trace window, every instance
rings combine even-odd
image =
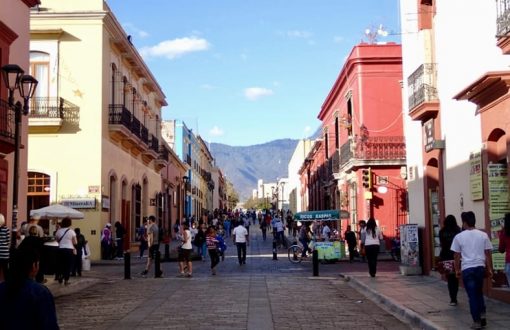
[[[45,97],[49,97],[50,93],[50,89],[49,68],[50,57],[48,53],[41,52],[37,51],[30,51],[30,74],[39,82],[35,91],[35,97],[38,98]]]
[[[335,118],[335,147],[338,151],[339,147],[339,120],[337,115]]]
[[[28,196],[45,195],[49,195],[50,183],[50,176],[43,173],[35,172],[28,172]]]
[[[329,136],[327,132],[324,134],[325,148],[325,158],[328,159],[329,157],[329,142],[328,140]]]

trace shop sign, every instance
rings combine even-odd
[[[431,151],[434,147],[434,121],[433,119],[429,119],[428,121],[424,123],[423,128],[423,144],[426,152],[427,152]]]
[[[103,195],[102,194],[101,206],[102,204],[102,209],[105,210],[109,210],[110,208],[110,201],[109,196]]]
[[[471,200],[483,200],[483,184],[481,167],[482,167],[481,157],[481,153],[480,151],[474,152],[470,154],[470,184]]]
[[[71,199],[63,199],[61,202],[62,205],[72,208],[77,209],[95,209],[96,207],[96,199],[94,198],[75,198]]]
[[[508,173],[506,164],[489,164],[487,168],[488,178],[489,219],[491,225],[490,232],[491,241],[494,247],[497,247],[499,243],[499,232],[502,228],[502,225],[505,213],[510,212],[509,195],[509,191],[507,175]],[[494,250],[492,254],[493,264],[493,268],[498,271],[503,270],[505,266],[505,255]]]

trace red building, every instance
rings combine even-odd
[[[407,214],[405,176],[406,155],[403,128],[401,95],[402,69],[401,46],[393,43],[383,44],[366,44],[362,43],[353,48],[332,88],[323,104],[318,116],[322,123],[322,139],[318,141],[308,156],[301,170],[303,199],[308,201],[308,210],[327,209],[342,209],[350,212],[350,219],[343,221],[342,230],[349,222],[355,229],[359,220],[374,217],[386,237],[393,237],[399,225],[407,222]]]

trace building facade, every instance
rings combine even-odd
[[[311,146],[311,139],[303,139],[298,142],[289,162],[288,167],[288,184],[286,187],[289,193],[288,197],[289,205],[289,209],[294,213],[303,211],[302,206],[302,196],[300,192],[301,187],[301,183],[299,174],[299,170],[304,161],[306,156],[310,150]]]
[[[384,44],[366,44],[362,43],[353,48],[332,88],[323,104],[318,116],[322,123],[322,138],[317,140],[309,153],[301,170],[303,187],[302,192],[308,195],[308,209],[313,210],[343,209],[350,212],[350,217],[342,227],[350,223],[355,229],[359,220],[374,217],[386,237],[395,237],[398,226],[407,222],[406,200],[406,187],[401,172],[406,163],[401,101],[402,58],[400,45],[392,43]]]
[[[80,227],[89,242],[94,260],[100,257],[100,233],[105,224],[120,221],[126,229],[125,249],[136,247],[134,231],[143,224],[143,218],[152,214],[157,216],[159,224],[163,226],[164,205],[162,195],[165,191],[161,177],[161,169],[168,165],[168,150],[161,143],[161,109],[167,104],[161,88],[109,8],[103,0],[79,0],[71,2],[49,0],[31,14],[30,68],[32,73],[41,82],[29,114],[28,201],[29,209],[35,209],[55,202],[78,208],[85,213],[85,220],[77,220],[72,226]],[[52,233],[52,223],[48,223],[48,231]]]
[[[31,8],[41,3],[37,0],[0,0],[0,7],[4,9],[0,10],[0,67],[10,64],[16,64],[28,74],[29,70],[30,13]],[[13,215],[14,171],[15,137],[15,118],[14,109],[8,104],[9,93],[4,81],[0,77],[0,211],[5,217],[7,225],[11,228]],[[27,209],[26,202],[27,180],[25,175],[27,168],[27,148],[19,148],[19,154],[18,179],[17,218],[22,221],[26,219]],[[20,145],[28,146],[28,118],[22,115],[20,127]],[[14,102],[24,102],[16,90],[14,95]],[[20,221],[15,224],[19,227]]]
[[[489,233],[494,246],[498,243],[497,236],[504,213],[510,211],[508,199],[508,136],[507,103],[508,95],[507,78],[510,59],[507,55],[510,5],[507,1],[471,1],[468,6],[461,0],[416,1],[401,1],[402,31],[404,67],[404,109],[407,113],[405,126],[408,149],[408,176],[410,217],[422,227],[424,269],[426,273],[434,270],[439,253],[437,231],[441,226],[446,215],[453,214],[460,225],[460,212],[473,211],[476,215],[477,227]],[[509,293],[500,287],[506,282],[501,270],[503,266],[503,255],[494,251],[493,256],[496,275],[492,281],[487,280],[486,293],[490,296],[510,301]]]

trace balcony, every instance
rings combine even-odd
[[[435,63],[426,63],[419,66],[417,70],[408,77],[409,97],[409,114],[413,120],[417,120],[424,121],[428,119],[436,117],[439,110],[439,103],[437,91],[437,72]]]
[[[340,172],[348,171],[358,167],[363,167],[375,165],[382,166],[402,166],[406,164],[406,151],[405,140],[403,136],[383,136],[379,137],[369,137],[362,141],[356,141],[350,140],[342,145],[340,151]]]
[[[29,133],[55,133],[61,130],[64,125],[77,128],[79,125],[79,107],[61,97],[36,97],[31,102],[28,122],[29,126]]]
[[[147,164],[151,161],[158,158],[159,154],[159,140],[153,135],[151,135],[151,139],[149,142],[149,148],[145,149],[142,155],[142,157],[143,161]]]
[[[168,149],[164,146],[161,146],[160,148],[158,157],[155,160],[155,166],[158,171],[167,166],[169,162],[169,153]]]
[[[497,28],[497,45],[502,51],[506,55],[510,54],[510,0],[496,0],[497,4],[497,18],[496,22]]]
[[[13,109],[9,107],[8,102],[0,99],[0,153],[7,154],[13,152],[15,148],[15,113]]]
[[[125,139],[128,139],[131,135],[131,120],[132,116],[130,112],[122,105],[118,104],[109,104],[109,127],[110,137],[114,140],[119,142]]]

